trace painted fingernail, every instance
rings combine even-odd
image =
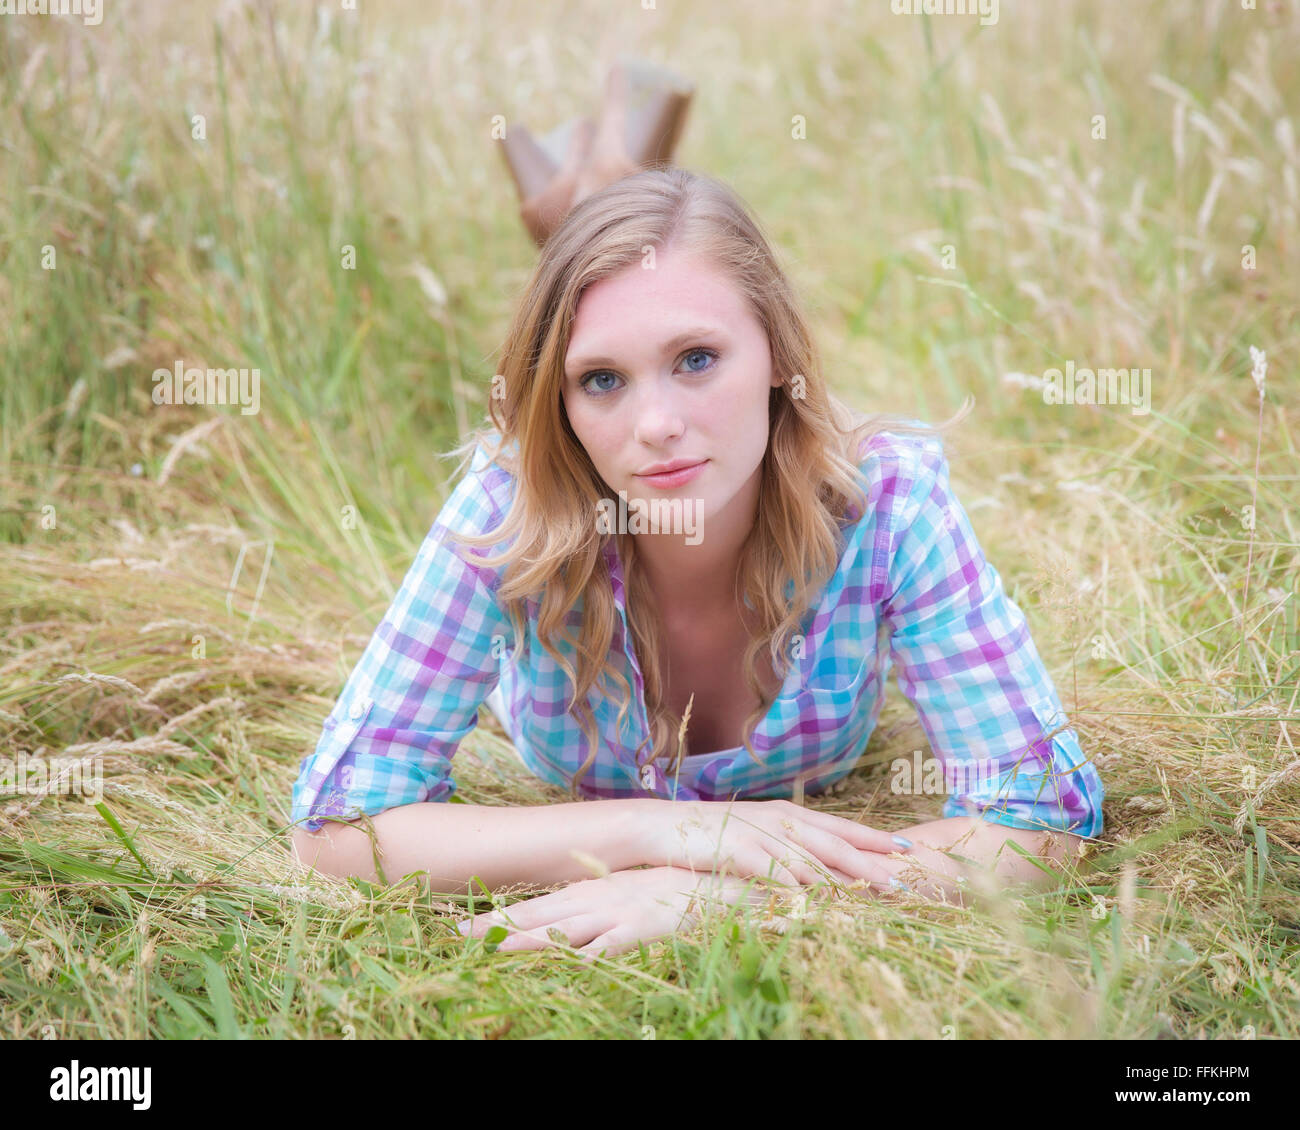
[[[892,888],[904,891],[911,893],[911,888],[907,885],[896,878],[891,877],[889,883]]]
[[[462,934],[467,934],[471,926],[471,920],[467,919],[455,921],[454,926],[457,931]]]
[[[905,849],[909,849],[913,847],[913,843],[911,841],[900,835],[896,834],[892,836],[892,841],[901,848]]]

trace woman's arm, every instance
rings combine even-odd
[[[696,900],[702,896],[727,904],[762,905],[771,896],[762,884],[725,875],[695,872],[669,865],[633,871],[616,871],[603,878],[574,883],[564,889],[458,922],[459,929],[469,937],[483,938],[493,926],[505,926],[509,936],[498,946],[499,951],[538,950],[566,944],[585,956],[610,956],[694,925],[699,917]],[[919,895],[964,904],[966,898],[992,886],[1021,881],[1042,889],[1057,881],[1006,844],[1010,841],[1033,853],[1046,868],[1060,864],[1067,854],[1077,855],[1084,840],[1070,834],[1017,829],[965,816],[914,825],[904,830],[915,847],[909,854],[880,857],[885,866]]]
[[[921,896],[966,905],[965,895],[1013,884],[1026,884],[1037,890],[1049,890],[1060,882],[1062,865],[1082,859],[1086,840],[1065,832],[1019,829],[965,815],[921,823],[899,830],[914,846],[907,856],[890,858],[888,865],[895,877]],[[1025,858],[1012,844],[1028,852],[1034,859]]]
[[[1061,700],[1032,639],[1024,613],[1007,594],[1000,575],[985,556],[963,507],[952,492],[941,442],[929,439],[909,452],[903,444],[882,453],[890,477],[901,485],[888,509],[892,531],[887,577],[866,590],[881,602],[900,690],[915,706],[932,753],[942,767],[942,791],[948,794],[937,827],[969,830],[969,820],[994,809],[1007,828],[1051,829],[1092,839],[1102,832],[1104,789],[1096,769],[1085,756],[1062,708]],[[1008,837],[984,829],[979,839],[1010,860],[1015,849],[1002,847]]]
[[[490,889],[515,884],[549,886],[643,865],[726,872],[738,877],[773,878],[786,884],[814,883],[826,875],[846,883],[861,880],[885,886],[891,874],[885,866],[890,854],[901,855],[902,847],[887,832],[781,801],[676,803],[655,798],[628,798],[521,807],[504,807],[432,802],[408,804],[385,810],[372,818],[375,844],[360,823],[327,823],[316,833],[298,828],[293,841],[299,860],[325,873],[392,882],[411,872],[427,871],[432,890],[462,894],[475,876]]]
[[[337,876],[355,875],[372,882],[394,882],[411,872],[426,871],[432,891],[465,894],[475,877],[490,889],[515,884],[543,886],[591,878],[598,870],[583,861],[588,856],[614,872],[642,864],[636,839],[628,835],[629,824],[644,802],[634,798],[516,807],[504,807],[432,802],[409,804],[389,809],[371,818],[375,845],[361,823],[326,823],[317,833],[298,828],[292,837],[297,858],[311,868]]]

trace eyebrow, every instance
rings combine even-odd
[[[718,327],[702,326],[685,330],[662,344],[661,349],[664,354],[668,354],[690,341],[705,337],[716,337],[722,332]],[[566,369],[576,371],[599,365],[618,365],[616,359],[601,355],[574,358],[566,363]]]

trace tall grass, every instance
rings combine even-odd
[[[1297,1035],[1300,829],[1300,637],[1295,376],[1299,300],[1298,5],[1003,2],[999,23],[890,16],[888,4],[526,5],[185,4],[112,5],[100,27],[42,17],[0,18],[0,606],[0,751],[102,758],[103,806],[53,792],[4,798],[0,819],[0,1026],[11,1037],[263,1035],[1101,1037]],[[1107,791],[1105,841],[1057,891],[974,912],[892,896],[868,903],[815,895],[799,917],[782,901],[589,969],[556,952],[494,956],[451,932],[449,899],[304,874],[287,852],[288,795],[299,762],[448,491],[443,451],[484,411],[495,348],[534,259],[490,127],[494,113],[543,129],[588,107],[614,49],[635,51],[691,74],[699,88],[678,161],[728,179],[755,206],[810,304],[836,389],[857,406],[942,418],[973,393],[978,410],[952,441],[953,474],[984,546],[1021,605]],[[896,688],[859,771],[818,805],[886,828],[938,815],[935,799],[893,795],[883,765],[925,743]],[[562,798],[525,774],[488,721],[456,756],[460,794],[473,803],[530,804]],[[1152,369],[1152,408],[1045,404],[1032,378],[1064,363]],[[153,404],[151,372],[176,364],[260,369],[261,411]],[[1252,381],[1251,345],[1268,354],[1265,396]]]

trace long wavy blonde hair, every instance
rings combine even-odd
[[[707,256],[746,298],[769,338],[773,370],[784,382],[770,391],[770,439],[764,456],[756,522],[741,551],[737,599],[750,601],[762,627],[744,651],[744,675],[760,705],[746,718],[742,741],[753,757],[752,733],[772,703],[757,672],[763,651],[782,680],[789,671],[790,642],[839,563],[845,521],[864,512],[867,500],[858,469],[866,439],[880,430],[940,431],[960,421],[971,405],[937,428],[921,427],[884,415],[856,418],[825,386],[818,352],[793,288],[746,205],[727,185],[678,167],[660,167],[627,176],[579,202],[546,241],[505,336],[485,423],[451,453],[468,461],[478,443],[515,481],[515,500],[500,526],[478,537],[456,533],[452,539],[476,548],[514,541],[497,557],[474,556],[478,565],[505,566],[497,597],[524,648],[527,600],[539,601],[538,638],[570,680],[575,692],[568,709],[587,739],[587,757],[570,782],[571,794],[596,758],[596,722],[587,699],[592,686],[619,687],[619,727],[632,705],[632,688],[610,659],[619,618],[603,551],[606,538],[615,537],[625,572],[626,611],[642,673],[653,760],[669,760],[683,721],[664,701],[665,683],[660,661],[661,620],[646,578],[638,565],[634,535],[598,531],[598,505],[617,496],[596,469],[570,425],[561,397],[565,357],[579,300],[587,287],[642,261],[648,247],[663,255],[669,247]],[[577,639],[565,625],[581,594],[581,630]],[[578,658],[576,670],[554,641],[567,640]],[[677,741],[677,765],[686,747]]]

